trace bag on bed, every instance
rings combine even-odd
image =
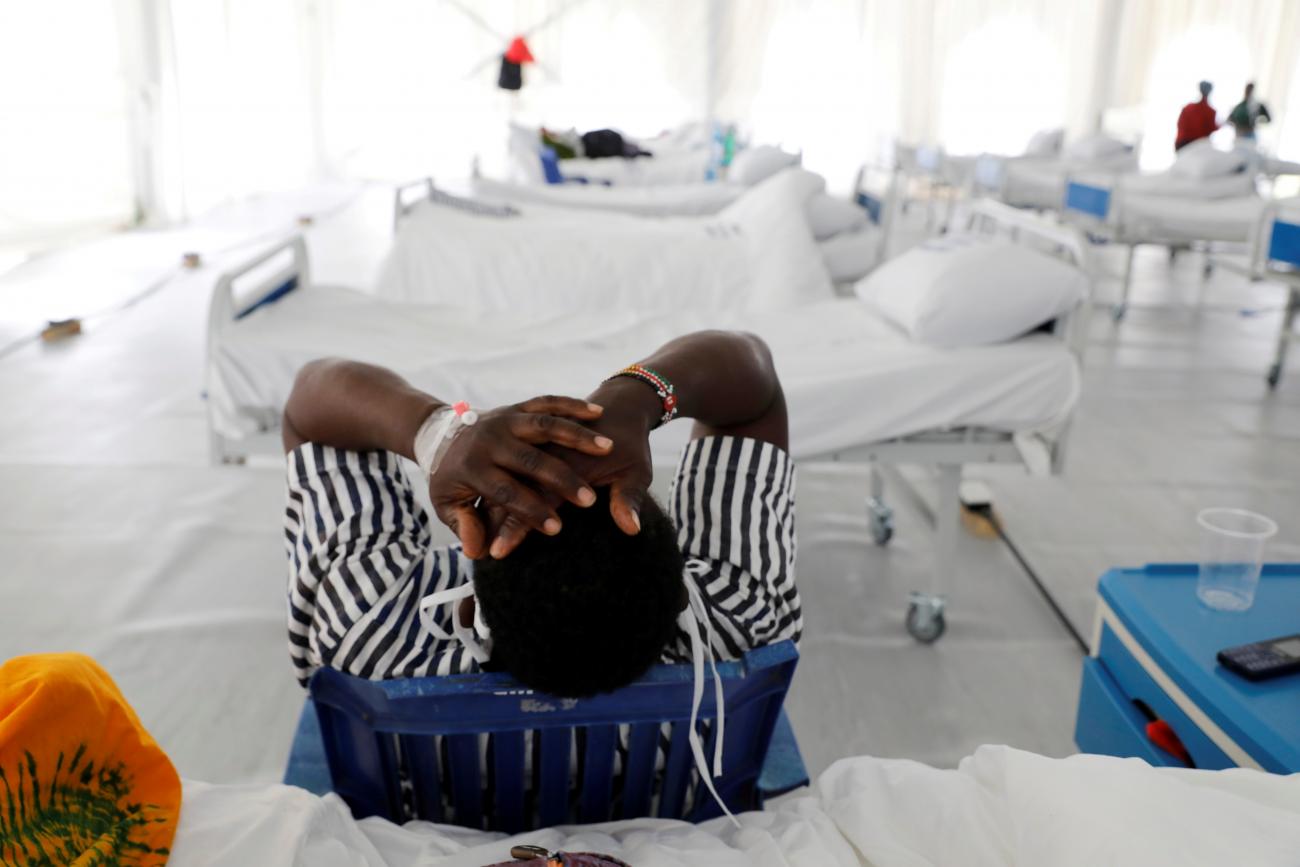
[[[1086,297],[1087,280],[1080,270],[1022,245],[967,235],[955,235],[927,242],[884,264],[855,287],[856,295],[919,342],[941,347],[975,346],[1012,340],[1071,310]]]

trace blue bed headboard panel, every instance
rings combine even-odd
[[[1095,217],[1104,220],[1108,214],[1111,197],[1111,191],[1105,188],[1072,181],[1067,186],[1065,201],[1065,208]]]
[[[869,194],[865,192],[857,192],[856,199],[857,204],[865,210],[871,222],[878,225],[881,221],[883,202],[881,198]]]
[[[1282,263],[1296,267],[1300,267],[1300,224],[1285,222],[1278,220],[1273,223],[1268,253],[1268,257],[1271,262]]]
[[[235,319],[239,320],[246,317],[258,309],[272,304],[294,291],[299,285],[299,277],[294,275],[259,299],[249,307],[236,314]]]

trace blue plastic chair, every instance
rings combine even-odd
[[[691,665],[660,665],[628,688],[587,699],[559,699],[526,690],[505,674],[463,675],[373,682],[323,668],[312,677],[284,781],[319,793],[338,792],[357,818],[380,816],[399,822],[415,818],[512,833],[575,822],[585,823],[650,816],[703,821],[722,812],[699,780],[688,740],[693,677]],[[765,799],[807,784],[807,773],[782,705],[799,656],[792,642],[786,641],[748,653],[741,661],[718,664],[726,705],[724,775],[714,783],[732,811],[760,808]],[[708,683],[700,714],[707,755],[712,756],[713,687]]]

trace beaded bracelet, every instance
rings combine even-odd
[[[673,420],[678,414],[678,399],[675,393],[675,387],[664,377],[655,371],[640,364],[631,364],[615,373],[610,379],[621,377],[627,377],[639,380],[651,386],[662,401],[663,413],[660,419],[660,425]]]

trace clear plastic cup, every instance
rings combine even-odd
[[[1278,532],[1278,525],[1269,518],[1246,510],[1231,508],[1209,508],[1198,513],[1197,519],[1202,531],[1201,553],[1197,589],[1197,597],[1210,608],[1223,611],[1244,611],[1252,607],[1262,567],[1266,541]]]

